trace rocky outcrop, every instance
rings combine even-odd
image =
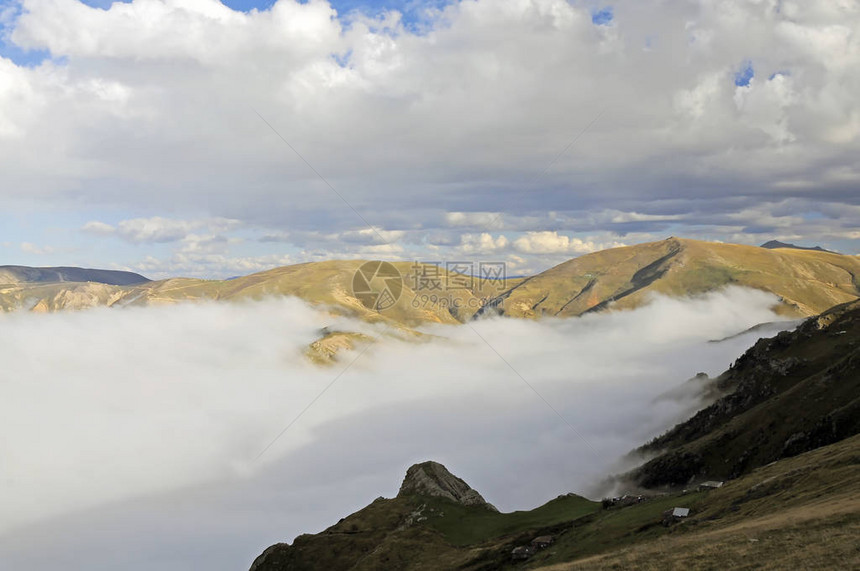
[[[311,343],[306,350],[305,354],[312,362],[322,365],[332,365],[337,362],[337,356],[342,351],[347,351],[355,349],[358,345],[364,345],[376,341],[373,337],[356,332],[342,331],[331,331],[326,328],[321,329],[322,337]]]
[[[442,464],[430,461],[410,466],[397,497],[422,496],[441,497],[468,506],[484,506],[494,511],[498,511],[464,481],[450,473]]]

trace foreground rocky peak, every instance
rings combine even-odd
[[[398,497],[419,495],[445,498],[463,505],[472,506],[484,506],[496,511],[495,507],[488,503],[477,491],[473,489],[463,480],[454,475],[442,464],[430,461],[412,465],[408,470],[400,489],[398,493]]]

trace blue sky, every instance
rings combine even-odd
[[[592,22],[597,25],[607,25],[612,22],[613,18],[613,11],[612,7],[606,7],[592,12]]]
[[[340,15],[344,15],[351,11],[356,10],[369,14],[374,15],[386,10],[396,10],[402,13],[406,22],[414,22],[421,18],[421,13],[428,8],[440,8],[450,3],[450,0],[333,0],[329,3],[337,10]],[[248,12],[253,9],[266,10],[273,4],[273,0],[222,0],[223,4],[235,10]],[[115,0],[82,0],[85,4],[99,8],[108,8]]]
[[[330,5],[338,11],[339,16],[345,16],[354,11],[359,11],[369,15],[377,15],[388,10],[398,10],[402,15],[404,24],[411,29],[427,20],[424,16],[427,9],[440,9],[454,1],[452,0],[331,0]],[[0,56],[8,58],[20,65],[37,66],[51,56],[47,50],[23,50],[10,41],[4,34],[0,39]],[[273,0],[222,0],[223,4],[237,11],[266,10],[273,4]],[[131,0],[79,0],[84,4],[96,8],[107,9],[115,2],[129,3]],[[0,9],[19,5],[15,0],[0,0]],[[611,21],[611,9],[609,9],[609,18]],[[4,26],[0,25],[0,31]]]
[[[735,86],[744,87],[748,86],[755,76],[755,73],[753,65],[751,61],[744,61],[740,68],[735,74]]]

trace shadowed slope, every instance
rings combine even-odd
[[[809,319],[792,332],[783,332],[771,339],[761,339],[738,359],[732,367],[717,380],[717,387],[727,394],[683,423],[643,447],[643,453],[661,453],[631,473],[633,480],[644,487],[687,485],[692,479],[727,478],[736,477],[764,464],[844,439],[860,432],[860,301],[836,307],[817,317]]]

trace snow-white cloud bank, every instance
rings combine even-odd
[[[688,413],[693,402],[654,398],[702,370],[713,375],[723,371],[753,339],[741,337],[720,343],[707,343],[774,318],[771,296],[755,291],[735,289],[692,300],[657,299],[642,309],[563,320],[527,321],[496,318],[455,327],[430,328],[441,339],[415,344],[388,339],[371,347],[343,373],[354,352],[332,369],[311,366],[300,354],[323,325],[374,332],[369,325],[335,319],[291,298],[243,304],[207,304],[40,315],[0,314],[0,460],[0,559],[28,568],[127,569],[243,569],[265,545],[324,527],[380,495],[393,496],[408,465],[428,458],[443,462],[503,510],[531,508],[565,491],[587,492],[625,453]],[[338,375],[337,380],[258,461],[257,455]]]

